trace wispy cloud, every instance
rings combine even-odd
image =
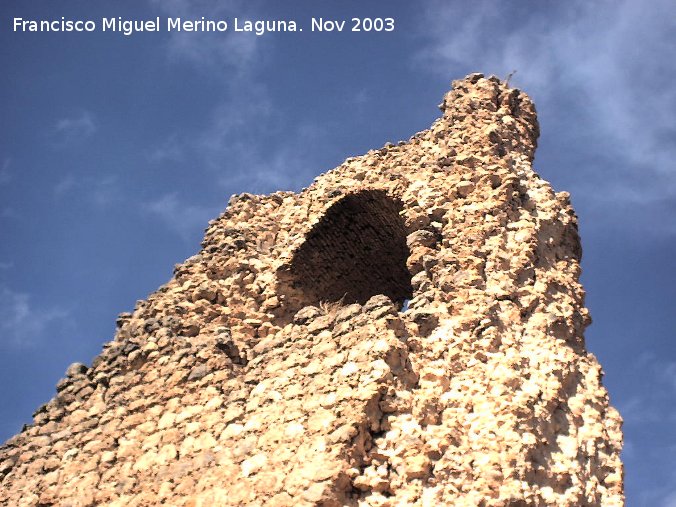
[[[633,0],[587,2],[579,0],[541,8],[531,4],[520,6],[495,0],[474,2],[471,9],[460,3],[440,1],[428,4],[420,35],[428,41],[415,62],[431,71],[448,72],[449,65],[467,71],[479,70],[504,77],[514,69],[518,71],[513,80],[533,96],[540,110],[562,119],[548,123],[561,132],[549,134],[565,138],[567,143],[597,156],[601,163],[589,163],[593,172],[580,173],[578,179],[588,183],[575,190],[578,197],[587,191],[586,199],[599,205],[620,201],[639,206],[666,206],[676,198],[676,127],[672,118],[676,105],[676,68],[673,57],[673,49],[676,39],[673,22],[673,1],[656,0],[647,8],[644,2]],[[669,221],[662,221],[661,228],[671,228]]]
[[[142,211],[158,218],[171,230],[185,240],[193,236],[195,232],[203,230],[206,226],[209,220],[215,217],[221,210],[214,207],[210,207],[182,202],[177,193],[169,193],[163,195],[156,199],[142,205]]]
[[[92,113],[88,111],[84,110],[71,116],[58,119],[53,128],[53,132],[56,137],[63,142],[75,141],[89,137],[99,129]]]
[[[248,91],[237,90],[230,101],[222,103],[215,109],[210,123],[199,136],[197,142],[207,167],[220,172],[227,166],[227,175],[219,180],[224,187],[246,186],[247,191],[268,192],[280,189],[298,189],[309,182],[310,177],[319,170],[315,161],[322,145],[327,142],[325,130],[319,125],[306,123],[290,126],[286,118],[270,103],[265,89],[252,87]]]
[[[371,93],[366,88],[362,88],[354,94],[351,98],[351,105],[361,107],[367,104],[371,99]]]
[[[12,262],[8,262],[0,261],[0,270],[8,270],[14,267],[14,263]]]
[[[0,185],[6,184],[11,181],[12,177],[9,169],[10,167],[11,161],[9,158],[5,158],[2,165],[0,169]]]
[[[20,217],[19,213],[13,208],[11,207],[5,207],[1,209],[0,210],[0,218],[5,219],[16,219]]]
[[[660,507],[676,507],[676,488],[674,488],[668,493],[667,493],[660,504]]]
[[[211,71],[215,70],[243,72],[251,64],[255,62],[255,56],[259,38],[251,33],[234,33],[230,28],[228,32],[209,32],[201,33],[171,32],[167,48],[169,57],[177,61],[187,61],[198,67]],[[242,1],[216,2],[201,0],[150,0],[151,4],[169,16],[200,20],[202,16],[208,19],[229,19],[234,16],[244,16],[253,15],[252,8],[249,3]]]
[[[167,54],[171,61],[194,65],[210,79],[221,83],[223,88],[211,107],[212,112],[201,127],[180,135],[172,134],[147,155],[151,162],[181,161],[190,160],[194,166],[216,174],[221,185],[229,191],[265,191],[296,184],[306,172],[302,170],[302,153],[308,150],[300,142],[293,146],[271,145],[271,141],[288,136],[293,144],[294,133],[301,133],[303,141],[310,137],[303,134],[303,127],[290,129],[271,101],[269,92],[254,75],[263,71],[270,60],[264,48],[271,50],[272,46],[261,43],[262,38],[250,33],[235,33],[231,29],[226,33],[172,33],[168,39]],[[149,0],[150,4],[168,16],[199,20],[203,16],[208,19],[256,18],[256,7],[251,2],[239,1],[215,3],[207,0]],[[165,207],[173,201],[166,198],[162,203]]]
[[[667,464],[669,472],[667,473],[668,481],[660,487],[654,492],[648,492],[648,494],[644,495],[646,501],[641,505],[655,505],[659,507],[676,507],[676,459],[672,459],[670,463]],[[664,452],[672,456],[676,456],[676,446],[674,445],[663,447]]]
[[[34,346],[44,339],[48,330],[58,323],[63,323],[69,314],[66,310],[59,308],[35,308],[28,294],[17,292],[4,285],[0,285],[0,339],[6,347],[19,348]]]
[[[185,153],[185,148],[182,141],[176,133],[171,135],[158,146],[148,152],[147,155],[148,160],[155,163],[161,163],[170,161],[175,162],[183,160]]]
[[[312,145],[317,146],[323,141],[322,132],[319,128],[315,130],[301,128],[296,130],[297,136],[289,145],[280,146],[275,150],[261,156],[253,154],[243,167],[249,175],[254,177],[248,182],[253,186],[252,191],[259,193],[271,192],[278,190],[293,190],[298,191],[301,187],[309,184],[312,176],[320,171],[315,162],[312,154],[305,148]]]
[[[671,430],[676,424],[676,407],[673,402],[676,397],[676,360],[667,356],[650,351],[645,351],[639,355],[625,373],[628,378],[636,379],[632,396],[615,403],[624,420],[625,448],[623,452],[623,460],[627,466],[627,474],[647,478],[657,474],[663,479],[632,493],[638,501],[637,505],[654,505],[666,507],[676,507],[676,473],[676,438]],[[654,435],[654,439],[646,439],[645,435]]]
[[[668,421],[676,422],[676,406],[668,400],[676,399],[676,360],[670,360],[651,351],[645,351],[637,358],[633,366],[634,371],[644,379],[643,384],[650,387],[649,392],[641,392],[625,400],[620,406],[620,410],[626,423],[631,424],[661,423]]]
[[[121,199],[123,195],[117,175],[110,175],[103,177],[86,176],[78,178],[70,172],[61,178],[56,184],[53,189],[53,194],[56,201],[68,197],[78,199],[89,203],[97,208],[106,208]]]
[[[54,195],[57,199],[67,194],[77,186],[77,181],[72,174],[67,174],[56,184],[53,190]]]
[[[266,69],[273,46],[259,42],[264,39],[251,34],[230,33],[172,33],[167,47],[169,58],[178,63],[187,62],[197,67],[210,79],[222,83],[221,91],[211,107],[211,113],[202,126],[191,131],[171,135],[148,155],[149,160],[155,162],[191,160],[191,167],[211,172],[227,192],[267,192],[281,189],[297,189],[308,183],[319,168],[315,161],[323,143],[328,142],[324,129],[317,125],[292,125],[273,101],[268,89],[255,77]],[[240,1],[216,3],[204,0],[148,0],[168,16],[180,16],[186,19],[200,19],[202,15],[209,19],[256,18],[255,7],[249,2]],[[189,213],[174,209],[178,201],[177,193],[171,193],[144,207],[186,237],[188,225],[193,228],[197,220],[202,227],[219,209],[207,210],[202,206],[192,206]],[[364,99],[361,94],[355,101],[359,102]]]
[[[659,371],[659,377],[665,384],[670,386],[675,397],[676,397],[676,361],[670,361],[664,363]],[[674,412],[676,415],[676,407],[674,407]]]
[[[230,192],[268,192],[280,189],[297,189],[309,183],[311,178],[318,170],[317,158],[329,141],[326,131],[322,126],[305,122],[295,125],[290,125],[286,116],[273,104],[265,87],[245,81],[243,85],[230,84],[230,93],[216,103],[202,128],[179,137],[173,134],[162,144],[153,158],[159,162],[175,156],[174,160],[190,160],[192,165],[212,173],[223,188]],[[171,150],[174,145],[178,148],[176,154]]]
[[[120,199],[121,193],[118,178],[114,174],[101,179],[94,180],[89,198],[94,205],[100,208],[105,208]]]

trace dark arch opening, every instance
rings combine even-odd
[[[309,232],[304,243],[296,251],[286,273],[287,281],[300,300],[301,305],[316,305],[323,302],[365,303],[370,297],[383,293],[399,306],[412,297],[411,276],[405,264],[410,253],[406,243],[406,228],[400,213],[403,207],[401,202],[388,196],[386,192],[379,190],[365,190],[345,196],[330,207],[322,218]]]

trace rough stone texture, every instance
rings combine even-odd
[[[409,140],[347,160],[298,194],[283,191],[265,196],[243,194],[232,198],[226,211],[210,223],[200,252],[175,268],[175,278],[119,319],[117,334],[90,366],[72,365],[50,402],[36,410],[34,422],[0,448],[0,505],[22,506],[263,505],[267,506],[524,505],[623,505],[621,418],[609,404],[599,364],[584,348],[583,329],[590,323],[579,278],[580,247],[575,217],[566,192],[556,193],[530,168],[539,128],[530,98],[495,79],[475,74],[455,83],[441,104],[442,118]]]

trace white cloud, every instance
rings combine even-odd
[[[57,121],[53,129],[54,134],[63,141],[73,141],[89,137],[95,133],[98,129],[97,124],[91,112],[84,110],[72,116],[62,118]]]
[[[181,201],[176,193],[168,193],[158,198],[143,205],[142,210],[146,213],[154,216],[158,218],[170,229],[186,240],[192,236],[196,231],[201,231],[205,229],[209,220],[216,216],[222,210],[205,206],[186,203]]]
[[[32,305],[28,294],[13,291],[9,287],[2,285],[0,289],[0,340],[10,347],[31,347],[46,338],[47,331],[54,325],[65,320],[68,316],[68,312],[59,308],[37,309]]]
[[[0,270],[8,270],[14,267],[14,263],[12,262],[8,262],[0,261]]]
[[[512,81],[533,96],[539,109],[566,119],[548,118],[548,123],[559,131],[544,132],[543,135],[565,137],[571,146],[583,146],[604,162],[589,165],[595,174],[583,173],[581,168],[573,168],[585,182],[574,190],[574,195],[596,205],[598,218],[603,219],[603,206],[619,201],[639,206],[668,206],[668,202],[676,200],[676,129],[672,117],[676,107],[676,68],[673,57],[673,48],[676,40],[673,22],[673,1],[657,0],[648,5],[640,0],[598,1],[575,0],[561,4],[535,7],[531,4],[515,7],[513,2],[486,0],[473,3],[471,8],[460,2],[439,2],[429,3],[420,35],[428,39],[416,62],[429,70],[447,73],[450,65],[463,71],[482,71],[504,77],[513,70],[518,70]],[[676,228],[666,220],[658,224],[661,230],[676,232]],[[649,212],[641,224],[647,225]]]

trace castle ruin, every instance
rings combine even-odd
[[[89,365],[73,364],[57,386],[57,396],[34,412],[34,423],[0,447],[0,505],[11,506],[369,506],[623,506],[622,419],[609,404],[598,360],[585,350],[583,331],[590,321],[579,280],[581,251],[575,215],[566,192],[554,193],[531,167],[539,130],[534,107],[528,96],[493,77],[473,74],[455,82],[440,106],[443,114],[426,132],[347,160],[300,192],[234,196],[221,216],[210,222],[200,252],[175,267],[174,278],[117,320],[117,335]]]

